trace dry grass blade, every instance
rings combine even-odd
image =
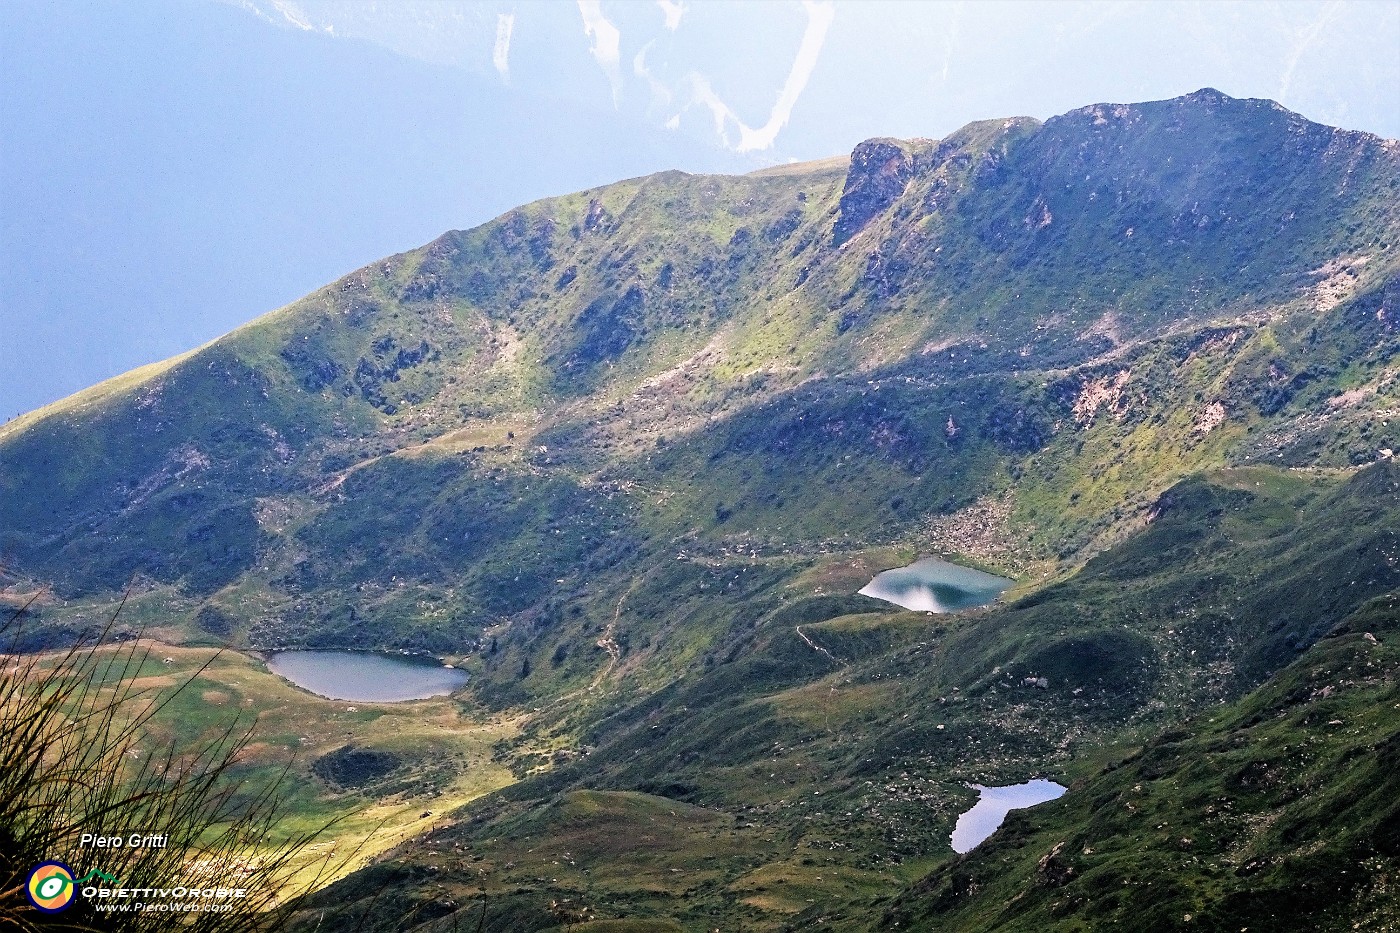
[[[121,641],[113,637],[120,606],[103,628],[57,652],[20,653],[32,598],[0,626],[3,667],[0,671],[0,930],[155,931],[173,929],[236,933],[279,930],[290,921],[289,902],[318,886],[357,854],[324,857],[306,874],[304,854],[323,827],[270,844],[266,840],[281,818],[280,795],[291,762],[266,786],[251,788],[228,779],[229,770],[252,739],[252,726],[233,718],[219,735],[195,748],[143,748],[144,726],[205,668],[188,675],[171,691],[142,690],[137,683],[152,654],[139,638]],[[49,915],[34,909],[24,891],[33,866],[50,859],[63,861],[79,872],[98,870],[121,882],[91,882],[126,889],[224,888],[245,891],[242,897],[217,899],[220,910],[135,909],[136,900],[123,900],[114,911],[100,909],[100,901],[79,896],[65,912]],[[119,831],[164,835],[164,847],[82,848],[81,835]],[[142,903],[189,903],[167,895],[143,895]]]

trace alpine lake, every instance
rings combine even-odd
[[[464,671],[443,665],[434,660],[402,655],[340,650],[286,650],[270,653],[265,663],[271,671],[307,691],[329,699],[381,703],[402,702],[452,694],[467,682],[469,675]]]
[[[909,610],[939,613],[949,613],[984,605],[994,601],[1014,582],[1009,579],[935,558],[923,558],[905,567],[880,572],[858,593],[888,602]]]
[[[1010,810],[1030,807],[1061,797],[1068,788],[1053,781],[1037,779],[1020,784],[1000,787],[973,786],[979,793],[979,800],[975,805],[960,815],[951,836],[951,846],[959,855],[968,852],[994,833],[1004,820]]]

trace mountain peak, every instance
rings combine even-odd
[[[1204,87],[1194,92],[1182,96],[1176,99],[1185,102],[1195,102],[1216,104],[1238,100],[1212,87]]]

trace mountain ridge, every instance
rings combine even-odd
[[[1138,106],[1203,104],[1212,108],[1227,104],[1273,111],[1284,115],[1290,124],[1309,130],[1323,130],[1332,135],[1378,145],[1389,154],[1400,150],[1400,141],[1385,139],[1369,132],[1336,128],[1314,123],[1270,100],[1230,97],[1212,88],[1204,88],[1188,95],[1144,104],[1093,104],[1041,122],[1027,116],[974,122],[950,135],[946,140],[897,140],[879,137],[860,143],[856,151],[864,151],[875,145],[922,148],[925,155],[942,143],[969,135],[975,130],[999,124],[1003,129],[1022,126],[1052,127],[1077,118],[1092,117],[1096,125],[1106,123],[1105,113],[1127,113]],[[445,240],[497,225],[519,213],[581,196],[607,191],[617,186],[638,185],[650,180],[672,177],[699,178],[724,178],[737,176],[704,176],[673,169],[632,178],[566,196],[544,198],[508,212],[471,230],[450,230],[425,246],[378,261],[337,280],[329,289],[371,269],[438,246]],[[258,317],[228,333],[190,351],[96,384],[75,397],[106,387],[111,391],[125,382],[134,374],[152,371],[154,367],[166,367],[215,346],[249,328],[263,325],[301,303],[304,299]],[[737,177],[760,178],[848,167],[849,156],[837,156],[826,159],[757,169]],[[65,410],[65,399],[10,420],[0,427],[0,436]],[[864,175],[854,177],[858,186]],[[847,185],[854,179],[848,172]]]

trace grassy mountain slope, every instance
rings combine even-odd
[[[1354,388],[1372,411],[1392,392],[1393,292],[1397,152],[1391,143],[1317,126],[1270,105],[1202,92],[1173,102],[1079,111],[1040,126],[1025,120],[973,125],[941,143],[864,143],[848,170],[829,164],[731,179],[664,174],[535,204],[364,270],[134,383],[129,380],[83,405],[63,402],[3,430],[4,549],[13,565],[75,597],[117,588],[135,571],[199,597],[239,580],[256,581],[290,608],[327,573],[316,565],[344,526],[334,504],[351,501],[369,526],[391,508],[421,541],[425,560],[452,568],[476,556],[429,526],[441,484],[521,483],[594,499],[609,474],[640,481],[656,448],[679,438],[729,459],[761,445],[876,448],[870,495],[906,499],[905,519],[955,508],[999,486],[998,477],[1038,458],[1078,468],[1087,460],[1078,449],[1035,457],[1090,417],[1118,422],[1099,430],[1140,460],[1142,446],[1198,447],[1199,424],[1237,433],[1262,416],[1283,437],[1303,415],[1338,420],[1335,401]],[[1201,456],[1159,456],[1068,515],[1102,517],[1104,502],[1153,484],[1186,461],[1218,462],[1239,437],[1221,437]],[[1196,411],[1153,431],[1163,407],[1133,403],[1164,388],[1155,356],[1174,351],[1201,397],[1172,400]],[[786,506],[799,535],[873,534],[872,524],[818,499]],[[1205,346],[1145,349],[1140,340],[1223,315],[1232,329],[1195,335]],[[745,464],[710,481],[674,483],[679,465],[667,462],[661,495],[755,484]],[[445,611],[466,617],[456,644],[467,644],[496,588],[487,581]],[[642,534],[729,531],[697,524],[686,496]],[[1345,454],[1365,460],[1396,440],[1385,424]],[[1084,546],[1058,519],[1039,536],[1048,547]],[[771,438],[763,403],[798,414]],[[1040,527],[1035,491],[1023,489],[1018,517]],[[519,547],[523,576],[556,579]],[[1361,291],[1375,300],[1325,307]],[[1326,449],[1307,458],[1335,462],[1343,452]],[[769,481],[753,494],[783,500]],[[317,607],[326,629],[338,607]],[[747,525],[770,519],[760,504]]]
[[[847,158],[727,178],[665,173],[536,203],[365,268],[188,356],[102,386],[0,428],[0,545],[10,590],[49,586],[38,611],[56,643],[98,617],[133,579],[127,618],[185,642],[406,648],[446,655],[471,671],[474,701],[532,717],[498,752],[520,780],[327,895],[364,909],[386,879],[431,922],[484,893],[500,930],[641,917],[665,930],[814,923],[828,906],[854,924],[891,908],[886,900],[951,858],[946,832],[971,794],[961,782],[1045,775],[1084,780],[1162,731],[1219,704],[1246,704],[1351,613],[1397,589],[1393,451],[1400,447],[1400,149],[1395,142],[1315,125],[1267,101],[1239,101],[1208,90],[1167,102],[1089,107],[1042,123],[1022,118],[973,124],[943,140],[868,140]],[[1005,606],[936,620],[852,595],[874,572],[931,552],[1016,577]],[[652,839],[645,856],[618,852],[603,829]],[[929,909],[929,881],[896,907],[914,922]]]
[[[1330,634],[1252,695],[1153,739],[1138,755],[1074,787],[1060,802],[1013,815],[989,843],[937,870],[902,897],[871,929],[1092,930],[1115,924],[1139,930],[1222,929],[1394,930],[1397,917],[1395,884],[1400,838],[1396,757],[1400,736],[1397,726],[1397,604],[1394,594],[1363,605]]]
[[[430,835],[401,848],[372,870],[340,882],[310,906],[357,902],[386,929],[396,928],[405,901],[430,918],[485,899],[494,929],[552,929],[561,921],[547,906],[568,902],[575,918],[668,920],[686,928],[804,929],[833,924],[875,928],[997,929],[1024,908],[1024,928],[1087,929],[1131,914],[1141,895],[1081,886],[1060,893],[1037,866],[1053,834],[1079,833],[1113,878],[1168,887],[1172,873],[1209,843],[1240,852],[1240,829],[1308,786],[1307,819],[1285,839],[1259,835],[1249,852],[1284,866],[1272,883],[1280,889],[1311,871],[1288,860],[1320,846],[1346,850],[1327,876],[1346,885],[1300,894],[1290,911],[1315,911],[1328,898],[1327,922],[1349,923],[1377,912],[1392,865],[1367,861],[1386,847],[1384,756],[1397,730],[1390,638],[1400,574],[1400,469],[1382,463],[1347,478],[1301,478],[1273,468],[1248,468],[1186,481],[1165,494],[1150,525],[1067,580],[1005,607],[950,619],[871,609],[846,597],[805,597],[757,619],[713,664],[644,699],[622,704],[587,728],[583,754],[467,807]],[[1063,801],[1015,818],[1040,833],[955,858],[947,844],[953,821],[973,797],[963,782],[997,783],[1048,774],[1072,785]],[[1184,913],[1228,916],[1257,878],[1237,887],[1182,881],[1163,896],[1158,924]],[[1178,830],[1181,820],[1207,820],[1231,793],[1257,785],[1277,790],[1276,797],[1243,797],[1208,830]],[[1267,927],[1282,902],[1260,894],[1238,916]],[[1275,716],[1276,707],[1334,696],[1325,720],[1313,706]],[[1123,787],[1135,785],[1156,806],[1149,815]],[[1048,889],[1025,905],[1015,895],[1029,883]],[[400,899],[374,906],[372,895],[387,883]],[[1322,816],[1344,805],[1355,809],[1330,829]],[[1209,740],[1186,742],[1184,719]],[[1199,840],[1181,855],[1175,832]],[[1320,728],[1336,714],[1352,727]],[[600,813],[597,823],[579,819],[579,808]],[[1219,753],[1229,766],[1198,763]],[[1308,756],[1288,755],[1303,740]]]

